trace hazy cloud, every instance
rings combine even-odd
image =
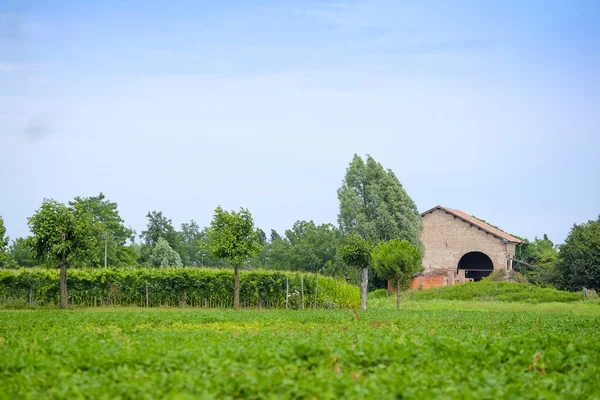
[[[40,141],[45,137],[51,132],[50,125],[50,121],[49,117],[42,115],[38,115],[28,120],[27,124],[24,131],[27,138],[33,141]]]

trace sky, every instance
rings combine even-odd
[[[47,197],[67,203],[76,196],[94,196],[101,192],[117,203],[125,223],[139,232],[145,228],[147,211],[160,210],[177,226],[192,219],[206,227],[216,206],[250,209],[259,228],[282,232],[298,220],[337,224],[337,192],[353,154],[370,155],[396,175],[421,212],[438,205],[462,210],[529,240],[545,234],[560,244],[574,224],[597,218],[600,208],[600,1],[584,1],[234,1],[143,2],[105,0],[100,2],[0,0],[0,211],[11,238],[28,235],[27,220]]]

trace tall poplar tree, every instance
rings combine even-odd
[[[404,189],[395,174],[390,169],[386,170],[368,154],[365,162],[359,155],[355,155],[346,172],[342,185],[338,190],[338,197],[340,204],[340,211],[338,217],[338,221],[342,235],[356,234],[375,243],[395,239],[406,240],[422,251],[423,247],[420,238],[422,227],[422,222],[420,214],[415,204]]]

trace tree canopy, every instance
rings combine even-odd
[[[215,210],[210,226],[207,231],[210,251],[216,257],[228,259],[234,267],[234,308],[239,310],[239,293],[240,289],[239,274],[239,268],[249,262],[251,258],[256,256],[259,252],[261,248],[251,213],[247,209],[241,208],[239,212],[232,211],[230,212],[224,210],[219,206]]]
[[[312,221],[296,221],[291,229],[286,230],[284,238],[276,234],[271,243],[266,244],[261,255],[262,260],[269,256],[269,268],[317,272],[327,271],[330,273],[334,272],[334,265],[336,261],[336,253],[341,237],[338,229],[332,224],[317,225]]]
[[[61,299],[61,306],[66,309],[68,302],[66,280],[66,269],[75,258],[89,258],[93,255],[95,240],[89,233],[95,231],[94,226],[95,222],[91,213],[83,211],[77,212],[54,200],[45,199],[40,207],[28,221],[29,227],[32,235],[29,239],[33,257],[43,263],[53,265],[60,265],[61,273],[60,279]]]
[[[157,267],[179,267],[183,266],[180,256],[177,252],[172,249],[167,241],[163,238],[159,238],[152,252],[151,258],[151,262],[152,266]]]
[[[140,237],[143,240],[151,247],[155,246],[159,238],[165,239],[173,249],[177,249],[179,244],[179,236],[172,223],[171,219],[166,218],[161,211],[149,211],[146,216],[148,219],[146,230],[141,232]]]
[[[559,274],[557,269],[558,255],[558,251],[552,242],[545,233],[542,238],[535,237],[534,241],[530,242],[523,238],[523,243],[517,246],[517,251],[516,258],[530,265],[516,263],[514,269],[527,277],[528,281],[543,286],[556,286],[559,282]]]
[[[209,242],[209,249],[214,256],[227,259],[234,266],[242,266],[247,264],[249,258],[256,256],[261,248],[254,227],[254,222],[250,212],[242,207],[239,212],[233,211],[230,212],[223,210],[220,206],[215,209],[213,219],[207,231]]]
[[[72,262],[80,266],[86,266],[95,267],[104,265],[105,247],[107,251],[107,257],[108,265],[115,266],[123,266],[123,262],[130,262],[132,258],[123,254],[132,254],[123,248],[126,243],[134,240],[134,231],[130,228],[126,227],[123,220],[119,214],[117,203],[109,201],[104,194],[100,193],[98,196],[86,197],[76,197],[69,203],[69,207],[77,219],[79,215],[87,215],[91,217],[92,223],[87,234],[93,246],[85,257],[78,257]]]
[[[414,245],[405,240],[394,239],[386,242],[380,242],[373,250],[371,254],[376,274],[384,279],[393,281],[396,285],[397,301],[396,307],[400,308],[400,287],[404,284],[414,275],[423,269],[420,252]]]
[[[560,246],[560,251],[558,259],[558,270],[561,276],[560,286],[569,290],[580,290],[584,287],[590,289],[600,290],[600,215],[597,220],[591,220],[586,223],[578,225],[574,225],[566,239],[564,244]]]
[[[385,169],[368,154],[365,162],[356,154],[348,167],[341,187],[337,190],[340,204],[340,211],[338,217],[340,228],[343,235],[356,234],[375,243],[393,239],[403,239],[415,245],[421,251],[423,247],[420,238],[422,223],[420,214],[414,202],[408,195],[393,172]]]

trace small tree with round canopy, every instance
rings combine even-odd
[[[209,242],[209,249],[212,255],[216,257],[228,259],[234,267],[234,309],[239,309],[240,305],[240,291],[239,268],[247,263],[249,259],[257,255],[261,249],[251,213],[247,209],[241,208],[239,212],[231,211],[232,212],[224,211],[220,206],[215,209],[213,219],[207,231]]]
[[[371,263],[371,254],[372,246],[371,242],[356,234],[346,237],[344,245],[341,246],[338,251],[341,258],[345,263],[351,267],[360,269],[362,270],[361,291],[361,308],[366,311],[367,301],[368,273],[369,266]]]
[[[380,242],[371,254],[376,274],[382,278],[395,282],[396,286],[396,308],[400,309],[400,298],[401,284],[405,282],[423,269],[421,261],[421,256],[416,246],[405,240],[394,239],[386,242]]]
[[[59,202],[49,199],[44,199],[41,207],[27,220],[32,235],[28,240],[28,244],[31,248],[33,257],[40,262],[50,265],[60,264],[60,303],[62,308],[68,308],[67,279],[67,269],[73,259],[84,259],[89,258],[94,248],[95,238],[99,233],[98,224],[94,222],[92,215],[87,212],[76,212]]]

